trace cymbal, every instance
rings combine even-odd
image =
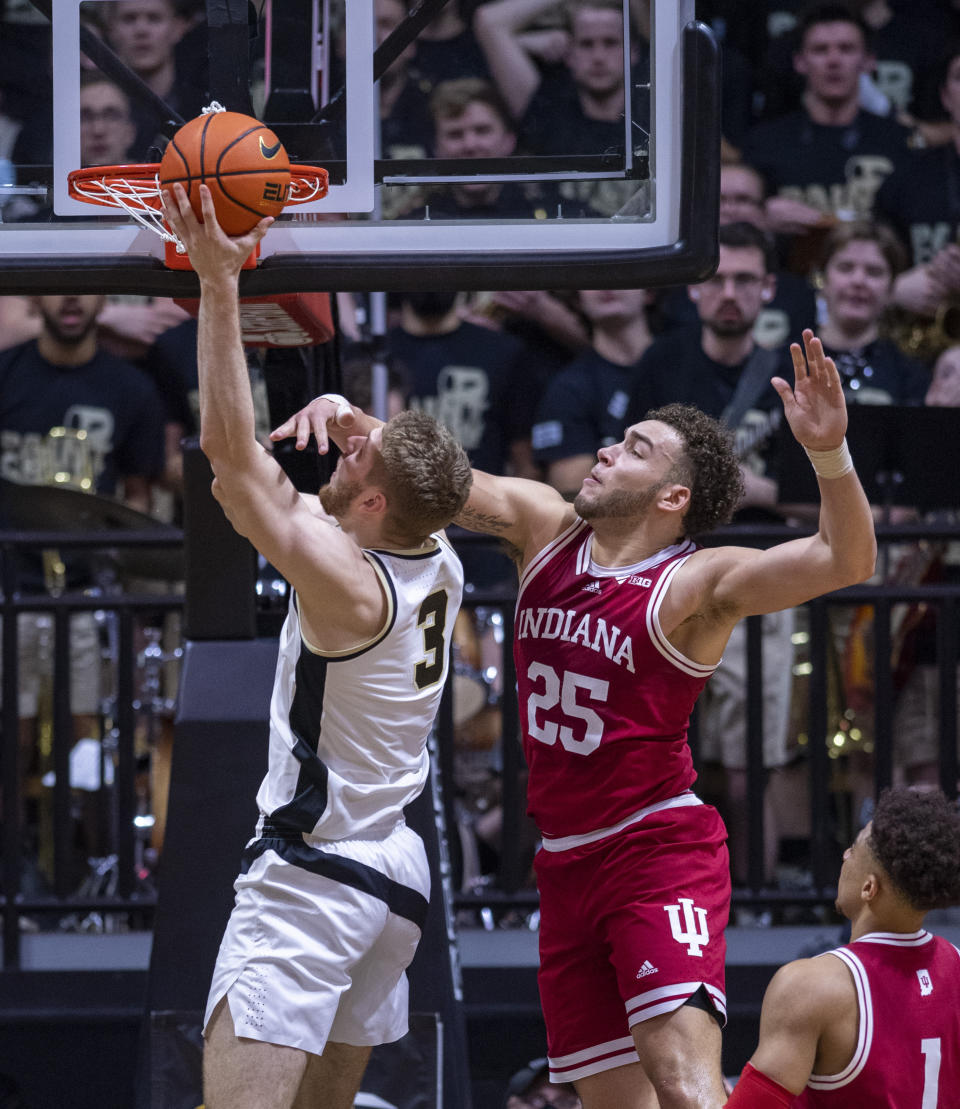
[[[0,518],[6,526],[24,530],[76,532],[140,531],[158,533],[158,538],[166,532],[176,547],[139,547],[117,548],[114,557],[121,569],[136,576],[175,579],[184,577],[184,564],[181,534],[179,530],[110,498],[61,486],[25,485],[0,478]]]

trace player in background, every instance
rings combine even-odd
[[[243,855],[236,900],[218,956],[205,1015],[204,1092],[207,1109],[351,1109],[373,1045],[402,1038],[409,1024],[405,969],[412,959],[424,924],[430,881],[423,841],[405,824],[403,809],[422,791],[429,770],[426,743],[445,683],[450,641],[464,583],[459,560],[439,532],[464,504],[472,477],[466,455],[452,435],[424,413],[402,412],[384,426],[340,440],[344,452],[316,507],[296,490],[277,462],[256,440],[254,411],[239,323],[238,280],[242,263],[273,221],[264,219],[246,236],[229,239],[218,225],[210,191],[201,185],[203,221],[199,223],[181,185],[163,194],[164,216],[185,244],[201,287],[198,337],[201,445],[216,474],[212,490],[234,527],[290,582],[294,592],[282,633],[271,705],[268,770],[258,793],[258,826]]]
[[[690,790],[695,778],[686,735],[690,713],[735,624],[746,615],[775,611],[863,580],[873,572],[877,550],[871,513],[845,444],[846,409],[836,368],[810,330],[791,349],[796,383],[774,378],[788,422],[819,474],[822,503],[817,535],[783,543],[764,551],[734,547],[699,548],[692,538],[728,519],[741,498],[741,477],[729,439],[717,422],[688,406],[668,405],[628,428],[623,442],[602,448],[573,505],[540,483],[475,473],[469,502],[456,519],[465,527],[497,535],[513,546],[520,571],[514,646],[525,752],[529,767],[528,804],[544,843],[535,863],[541,900],[540,981],[552,1081],[574,1083],[585,1109],[700,1109],[725,1103],[720,1048],[725,1009],[723,932],[729,912],[729,864],[722,821]],[[275,439],[294,435],[301,450],[314,433],[322,451],[337,405],[320,398],[272,433]],[[366,432],[378,423],[354,408],[349,419]]]
[[[900,788],[883,791],[871,820],[844,853],[835,907],[852,923],[850,944],[814,958],[796,960],[779,969],[767,989],[762,1008],[759,1042],[728,1103],[731,1109],[773,1109],[777,1107],[882,1109],[888,1106],[914,1106],[935,1109],[956,1105],[960,1083],[960,951],[921,926],[929,910],[960,904],[960,810],[940,792]]]

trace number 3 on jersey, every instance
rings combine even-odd
[[[425,658],[415,665],[414,678],[418,689],[423,689],[439,681],[443,674],[445,646],[444,637],[447,602],[447,593],[443,590],[439,590],[425,597],[419,609],[417,625],[422,630]]]
[[[594,710],[578,702],[578,692],[585,691],[587,700],[602,703],[607,701],[609,686],[607,681],[567,671],[560,677],[552,667],[535,661],[528,669],[527,677],[532,683],[543,682],[543,691],[531,693],[527,702],[527,718],[529,735],[551,747],[558,739],[565,750],[584,755],[589,754],[600,745],[603,731],[603,720]],[[546,714],[559,705],[565,719],[583,721],[582,738],[577,738],[573,727],[566,723],[560,724],[546,718]],[[537,717],[538,710],[543,710],[544,716],[541,723]]]

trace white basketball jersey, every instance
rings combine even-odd
[[[452,630],[462,597],[463,575],[460,561],[447,542],[436,535],[433,547],[420,551],[367,550],[363,552],[379,576],[389,606],[384,628],[369,642],[346,652],[322,652],[303,641],[295,594],[282,630],[270,715],[269,769],[256,797],[261,814],[258,831],[266,824],[326,840],[379,836],[393,828],[402,817],[402,809],[422,791],[428,772],[427,742],[446,679]]]

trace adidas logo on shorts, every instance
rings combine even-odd
[[[639,979],[653,974],[658,973],[658,968],[654,967],[648,960],[645,960],[636,976]]]

